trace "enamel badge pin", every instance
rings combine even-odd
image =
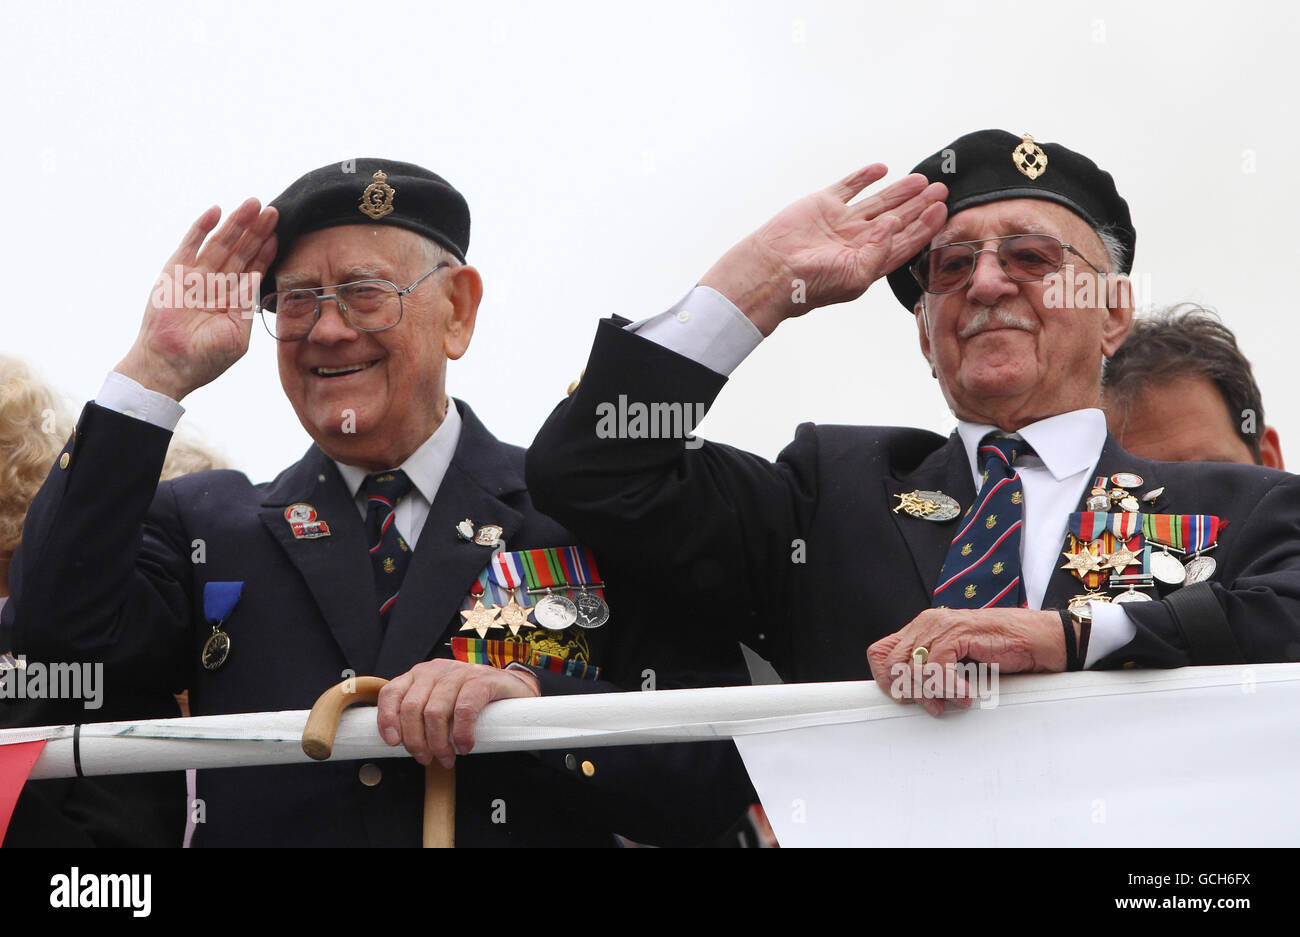
[[[284,515],[296,539],[315,539],[330,536],[330,529],[324,521],[318,519],[317,511],[309,504],[303,503],[296,503],[286,508]]]

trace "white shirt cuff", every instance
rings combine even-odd
[[[1087,656],[1083,665],[1085,669],[1092,667],[1097,661],[1130,643],[1136,635],[1136,627],[1120,605],[1096,601],[1088,603],[1092,616],[1092,626]]]
[[[177,401],[161,393],[147,389],[135,381],[117,372],[110,372],[95,400],[99,406],[139,419],[169,431],[174,431],[185,410]]]
[[[724,296],[710,287],[696,286],[664,313],[629,325],[628,330],[686,357],[724,376],[729,376],[762,341],[762,333],[739,309]]]

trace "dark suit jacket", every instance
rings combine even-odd
[[[605,401],[712,403],[726,378],[661,346],[603,322],[579,389],[553,412],[530,449],[526,472],[535,502],[604,555],[650,552],[668,558],[663,576],[693,584],[727,626],[761,653],[791,682],[870,678],[864,652],[870,643],[900,629],[927,607],[953,528],[892,511],[895,493],[940,489],[967,506],[974,498],[971,470],[960,440],[914,429],[803,425],[775,463],[719,444],[687,449],[679,438],[599,438],[595,411]],[[1108,438],[1094,474],[1134,471],[1144,479],[1143,491],[1165,485],[1160,512],[1215,514],[1230,521],[1213,556],[1219,564],[1212,584],[1182,591],[1202,601],[1165,600],[1125,606],[1137,627],[1137,638],[1098,665],[1174,666],[1230,661],[1205,644],[1235,644],[1240,659],[1258,662],[1300,660],[1300,480],[1287,473],[1250,466],[1152,462],[1129,455]],[[1048,585],[1043,608],[1063,608],[1071,596],[1087,591],[1066,570],[1058,570]]]
[[[430,510],[385,634],[381,635],[363,520],[331,460],[315,447],[268,485],[254,485],[237,471],[207,472],[156,485],[170,433],[89,403],[67,448],[69,466],[54,469],[29,512],[22,548],[14,561],[13,646],[31,660],[103,660],[110,710],[132,717],[187,686],[194,715],[304,709],[348,672],[392,677],[433,656],[451,656],[448,644],[461,625],[460,603],[493,551],[457,538],[454,525],[463,518],[502,526],[509,549],[570,545],[573,536],[533,507],[522,478],[523,451],[495,440],[464,403],[458,403],[464,421],[459,446]],[[612,830],[646,842],[694,842],[721,832],[753,797],[730,742],[649,747],[471,756],[457,760],[457,841],[463,845],[609,845]],[[383,779],[373,788],[360,783],[357,763],[200,771],[198,785],[206,819],[196,830],[195,845],[419,845],[423,769],[409,757],[378,761]],[[599,682],[542,673],[544,694],[640,689],[643,670],[655,670],[658,688],[742,681],[739,651],[714,645],[699,670],[684,670],[672,631],[655,629],[635,614],[644,599],[630,577],[620,593],[617,563],[605,565],[612,620],[587,634],[592,662],[604,668]],[[203,619],[203,584],[212,581],[242,581],[244,594],[223,627],[232,640],[228,662],[212,673],[199,665],[200,651],[212,629]],[[330,527],[330,537],[296,540],[283,512],[295,502],[307,502]],[[585,759],[596,767],[590,778],[579,768]]]

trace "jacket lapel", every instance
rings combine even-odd
[[[350,667],[360,674],[371,672],[379,649],[379,620],[363,520],[333,462],[314,444],[302,461],[282,474],[271,486],[258,512],[269,533],[280,545],[305,582]],[[285,508],[299,501],[311,505],[330,530],[329,536],[298,540],[285,516]]]
[[[434,656],[435,647],[459,631],[461,602],[493,554],[493,547],[464,541],[456,534],[455,525],[467,517],[477,526],[491,523],[503,528],[502,537],[508,544],[523,522],[523,516],[502,499],[525,488],[517,457],[493,436],[464,403],[457,401],[463,420],[461,435],[453,459],[434,499],[404,579],[373,672],[389,679],[409,669],[414,663]]]
[[[960,437],[954,432],[944,446],[934,451],[913,471],[897,479],[885,478],[884,484],[890,509],[898,505],[897,495],[917,490],[942,492],[956,499],[964,513],[971,505],[975,496],[970,467]],[[951,522],[932,522],[900,512],[891,511],[894,522],[907,545],[926,596],[932,593],[943,565],[951,541],[963,522],[961,516]]]

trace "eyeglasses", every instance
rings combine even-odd
[[[351,327],[363,332],[378,332],[393,328],[400,322],[403,314],[402,298],[439,270],[450,265],[442,262],[403,290],[391,282],[381,279],[366,279],[328,287],[295,289],[268,294],[259,305],[263,322],[269,333],[281,343],[305,339],[320,318],[321,304],[329,299],[335,301],[342,316]],[[324,289],[333,289],[332,293],[323,293]]]
[[[1065,260],[1065,251],[1069,251],[1081,259],[1098,274],[1106,276],[1101,270],[1089,261],[1075,248],[1050,235],[1020,234],[987,239],[999,242],[996,248],[975,249],[985,241],[956,242],[923,252],[910,268],[915,279],[926,292],[934,294],[951,293],[965,288],[972,278],[979,254],[993,251],[1002,270],[1010,279],[1020,282],[1040,281],[1060,270]]]

